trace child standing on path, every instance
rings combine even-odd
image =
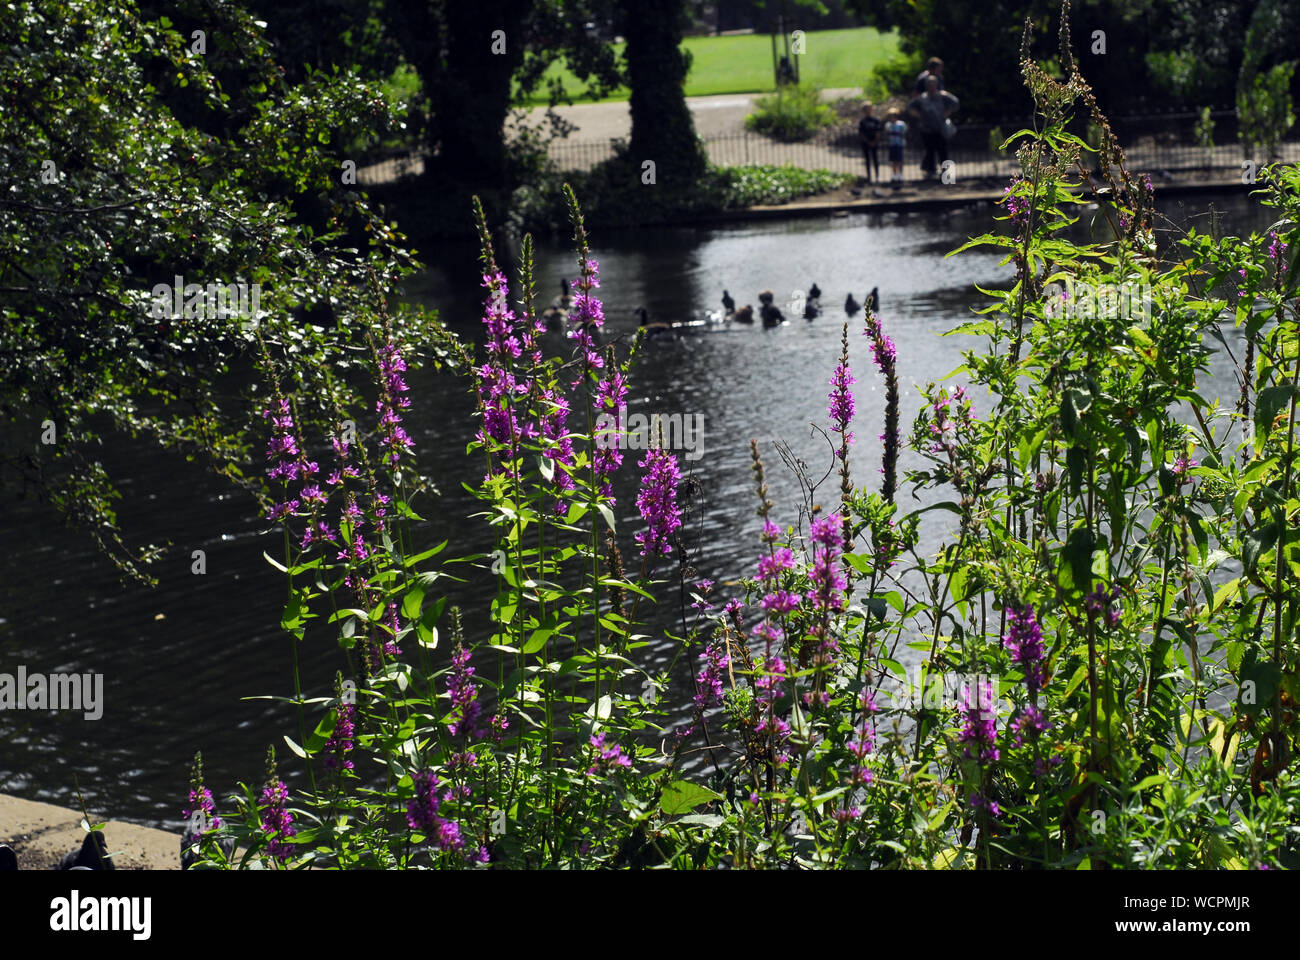
[[[889,158],[892,169],[891,182],[896,190],[902,183],[903,159],[907,125],[902,119],[898,109],[891,109],[886,116],[885,129],[888,141]]]
[[[882,125],[881,121],[873,115],[873,105],[869,101],[863,105],[862,111],[863,115],[859,122],[858,129],[863,151],[867,174],[867,183],[879,182],[880,175],[877,148],[878,139]]]

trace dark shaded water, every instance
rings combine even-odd
[[[280,538],[256,517],[253,503],[191,463],[123,439],[112,439],[104,452],[105,465],[121,482],[120,520],[137,541],[172,544],[156,568],[157,589],[123,585],[85,537],[61,527],[58,516],[31,501],[6,500],[0,522],[7,561],[0,583],[0,672],[96,672],[104,674],[104,717],[90,722],[77,713],[0,712],[0,792],[75,805],[74,774],[94,813],[176,828],[190,757],[201,747],[213,791],[223,796],[237,779],[260,780],[265,746],[297,728],[287,710],[251,695],[292,696],[290,645],[278,625],[285,584],[261,556],[280,552]],[[713,228],[638,230],[593,238],[610,332],[631,334],[639,305],[661,320],[683,320],[717,307],[724,286],[743,304],[770,287],[781,301],[815,281],[822,289],[826,313],[812,324],[796,318],[780,329],[720,329],[648,349],[632,380],[629,412],[704,415],[703,455],[682,467],[699,481],[700,495],[686,523],[698,574],[724,584],[751,572],[757,540],[748,440],[761,442],[778,522],[797,520],[799,486],[772,446],[783,439],[817,478],[829,467],[827,444],[808,424],[825,425],[828,381],[838,356],[845,293],[862,300],[873,285],[881,290],[880,316],[898,344],[904,428],[916,415],[917,385],[946,376],[974,340],[940,335],[982,301],[972,286],[995,284],[1008,274],[993,255],[975,253],[944,259],[964,238],[990,229],[989,209],[817,219]],[[451,539],[448,557],[484,550],[486,526],[462,519],[477,506],[459,487],[481,473],[463,454],[473,426],[465,381],[421,371],[410,376],[413,405],[408,421],[421,468],[436,478],[444,496],[415,506],[431,518],[420,539]],[[472,249],[436,246],[420,252],[436,265],[404,294],[428,304],[459,334],[477,337],[481,298]],[[850,325],[859,439],[849,458],[858,483],[875,479],[883,399],[857,315]],[[307,695],[326,696],[340,656],[323,628],[301,648]],[[560,275],[575,275],[573,256],[563,245],[541,245],[537,273],[549,298]],[[619,530],[627,540],[639,521],[635,513],[636,454],[629,453],[619,488]],[[1231,231],[1246,231],[1271,222],[1266,213],[1235,197],[1217,199]],[[1205,396],[1233,391],[1227,358],[1217,355]],[[488,583],[468,584],[453,598],[470,611],[485,609]],[[207,575],[191,575],[191,550],[207,551]],[[664,646],[650,651],[655,663],[665,663],[674,651]],[[834,477],[823,490],[834,501]]]

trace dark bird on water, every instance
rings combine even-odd
[[[808,297],[811,299],[819,299],[821,295],[821,291],[817,284],[814,282],[811,286],[808,292]]]
[[[646,338],[652,340],[670,340],[675,338],[676,334],[671,324],[657,321],[652,322],[645,307],[639,307],[636,312],[640,318],[640,325],[646,332]]]
[[[873,314],[877,313],[879,309],[879,303],[878,288],[874,286],[866,299],[865,308],[867,311]]]
[[[558,332],[562,330],[572,303],[569,281],[565,278],[561,278],[561,295],[553,300],[551,306],[543,312],[543,318],[549,331]]]
[[[855,299],[851,293],[849,293],[846,298],[844,308],[849,317],[855,315],[861,308],[860,304]]]
[[[727,314],[735,312],[736,307],[734,299],[730,296],[728,291],[724,288],[722,299],[721,301]]]
[[[107,845],[102,831],[92,831],[86,835],[80,848],[65,855],[59,865],[59,870],[115,870],[114,865],[108,855]]]
[[[753,308],[751,304],[747,304],[727,316],[734,322],[749,325],[753,323]]]
[[[774,327],[780,325],[784,320],[783,314],[774,304],[774,295],[769,289],[759,292],[760,308],[760,316],[765,327]]]

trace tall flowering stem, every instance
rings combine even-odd
[[[677,502],[678,486],[681,476],[675,454],[657,448],[649,450],[639,464],[645,470],[637,500],[637,508],[647,528],[636,533],[635,540],[641,548],[641,556],[645,558],[666,557],[672,553],[671,541],[675,532],[682,526],[681,510]]]
[[[885,500],[892,503],[897,489],[897,463],[900,444],[899,413],[899,400],[895,343],[884,332],[876,313],[867,313],[864,334],[869,338],[874,362],[885,380],[886,404],[884,421],[885,431],[880,437],[882,444],[882,466],[880,471],[883,476],[881,492]]]
[[[287,786],[277,775],[274,748],[268,748],[267,761],[267,781],[262,790],[260,812],[261,829],[267,840],[268,855],[277,866],[283,866],[283,861],[293,853],[292,837],[296,834],[292,815],[287,809],[289,793]]]
[[[964,746],[964,757],[978,768],[977,785],[971,790],[970,807],[977,812],[984,826],[981,830],[981,845],[988,845],[987,816],[998,817],[1001,812],[999,805],[988,796],[992,764],[1000,758],[1000,751],[997,745],[996,716],[993,683],[986,680],[978,680],[973,701],[969,683],[963,689],[962,729],[958,739]]]
[[[222,828],[222,820],[216,816],[215,802],[211,793],[204,783],[201,753],[196,752],[191,771],[190,786],[187,807],[181,812],[182,819],[188,822],[192,820],[197,822],[190,824],[195,830],[196,835],[200,839],[212,831]]]
[[[854,433],[849,429],[855,410],[855,400],[850,387],[856,382],[851,371],[848,354],[848,324],[846,320],[842,329],[842,347],[839,361],[831,378],[828,411],[831,421],[831,431],[840,434],[840,446],[837,452],[841,483],[841,509],[844,527],[844,541],[849,541],[851,534],[848,503],[852,494],[852,486],[847,458],[848,450],[854,439]]]

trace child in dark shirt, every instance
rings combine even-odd
[[[863,105],[861,118],[858,127],[867,173],[867,182],[880,182],[880,175],[877,149],[879,136],[883,126],[881,120],[874,116],[873,105],[868,102]]]

